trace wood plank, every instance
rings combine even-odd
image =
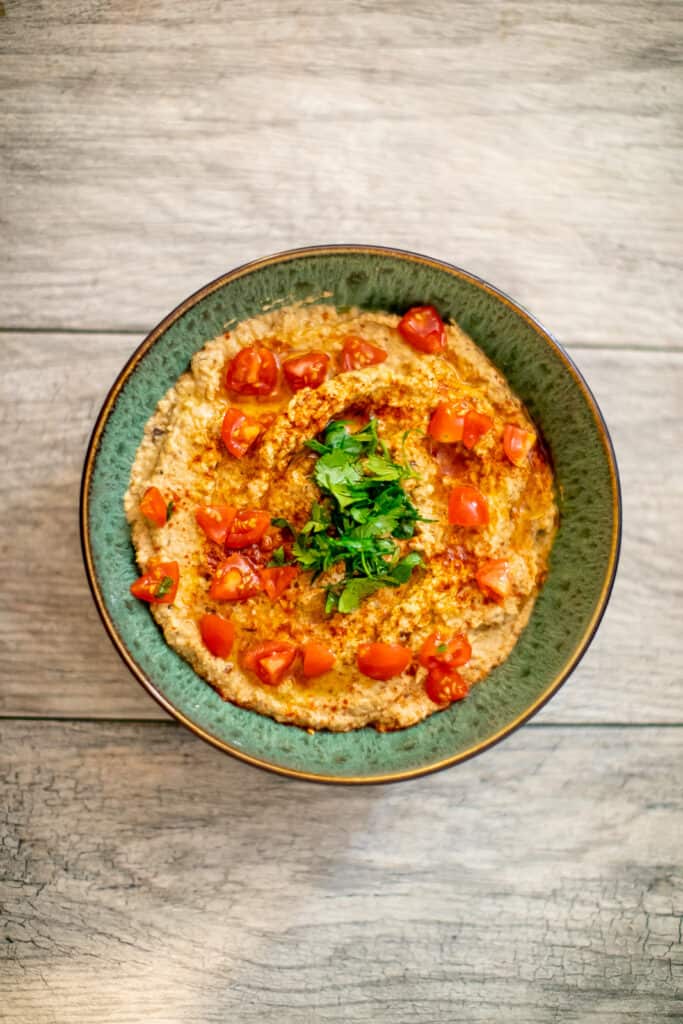
[[[78,538],[77,497],[83,455],[90,429],[108,385],[139,339],[130,335],[19,334],[3,336],[0,407],[3,411],[0,457],[5,468],[3,483],[4,516],[0,524],[0,714],[11,715],[126,717],[159,717],[163,714],[135,683],[114,652],[97,617],[84,579]],[[683,446],[683,353],[581,350],[574,353],[603,406],[614,437],[623,478],[625,505],[625,535],[620,573],[608,613],[596,641],[572,679],[541,714],[540,721],[615,722],[682,722],[683,656],[678,642],[681,583],[683,480],[680,463]],[[50,586],[39,585],[47,569]]]
[[[7,0],[0,28],[0,162],[4,260],[2,324],[51,328],[61,326],[146,330],[195,288],[245,260],[286,248],[324,241],[363,241],[403,246],[464,265],[515,295],[566,341],[679,346],[683,341],[680,177],[683,85],[679,64],[683,25],[676,0],[648,3],[596,0],[590,3],[435,0],[428,4],[325,0],[311,8],[291,0],[216,4],[214,0],[60,4]]]
[[[683,877],[680,864],[682,798],[672,779],[682,766],[680,729],[527,729],[484,756],[441,775],[396,786],[343,791],[275,778],[224,757],[172,725],[0,723],[0,777],[9,802],[0,826],[0,1000],[6,1024],[84,1024],[105,1019],[112,1024],[212,1022],[440,1022],[456,1019],[489,1024],[502,1006],[508,1024],[665,1022],[683,1015]]]

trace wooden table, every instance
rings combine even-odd
[[[0,314],[2,483],[0,627],[0,1019],[11,1024],[294,1022],[656,1022],[683,1018],[682,656],[683,402],[681,5],[676,2],[333,2],[181,0],[5,0],[0,26],[2,301]],[[624,484],[625,537],[618,583],[600,635],[570,682],[534,720],[502,745],[455,770],[397,786],[345,791],[272,777],[218,754],[165,718],[122,667],[98,621],[85,583],[77,535],[77,495],[84,448],[98,408],[116,371],[149,328],[196,287],[246,259],[315,241],[363,241],[403,246],[457,262],[508,290],[557,333],[592,384],[614,436]]]

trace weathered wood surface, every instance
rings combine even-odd
[[[0,558],[0,713],[20,715],[159,717],[164,713],[141,691],[117,657],[97,617],[84,579],[78,538],[77,505],[82,458],[89,432],[107,387],[139,339],[128,335],[31,334],[3,335],[0,381],[0,457],[5,468],[3,542]],[[541,714],[541,721],[626,722],[683,722],[683,659],[679,639],[683,505],[683,416],[683,353],[589,350],[573,352],[594,388],[614,435],[624,483],[625,535],[621,567],[616,589],[599,635],[572,680]]]
[[[0,1005],[6,1024],[191,1024],[326,1021],[489,1024],[500,1016],[509,1024],[664,1022],[683,1016],[683,876],[681,865],[683,798],[674,780],[681,767],[681,731],[675,728],[526,729],[479,759],[437,776],[397,786],[348,791],[279,779],[227,759],[170,724],[28,723],[0,723],[0,781],[7,798],[0,824]]]
[[[147,329],[193,289],[245,260],[293,246],[330,241],[363,241],[404,246],[456,262],[488,278],[519,298],[566,341],[662,346],[683,344],[681,162],[683,83],[680,68],[683,21],[679,3],[594,0],[590,3],[439,0],[422,3],[323,0],[311,6],[290,0],[71,2],[5,0],[0,27],[0,216],[3,227],[3,301],[0,325]]]

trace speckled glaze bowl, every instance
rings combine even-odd
[[[589,645],[608,601],[617,565],[621,515],[617,466],[605,423],[587,384],[562,348],[533,317],[500,291],[461,269],[413,253],[368,246],[323,246],[280,253],[242,266],[207,285],[176,308],[145,339],[118,376],[99,414],[86,456],[81,495],[81,531],[86,570],[98,610],[116,648],[137,679],[165,709],[204,739],[242,760],[289,776],[330,782],[367,783],[406,779],[461,762],[499,741],[534,714],[562,685]],[[331,304],[403,313],[410,305],[434,304],[445,318],[455,319],[501,370],[528,407],[553,454],[562,523],[551,556],[550,574],[528,625],[509,659],[473,690],[469,698],[404,731],[381,734],[370,728],[342,734],[305,732],[224,702],[165,642],[147,607],[128,593],[137,571],[122,499],[145,424],[159,400],[186,368],[193,353],[223,330],[227,321],[247,319],[276,304],[286,304],[314,295]]]

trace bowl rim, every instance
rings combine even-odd
[[[96,420],[86,449],[80,489],[79,508],[80,539],[87,580],[99,615],[116,650],[135,678],[166,712],[206,742],[239,760],[282,776],[313,782],[342,785],[368,785],[402,781],[427,775],[463,762],[491,748],[532,718],[560,688],[578,665],[591,643],[603,617],[614,585],[620,553],[622,529],[622,502],[620,480],[614,447],[604,417],[590,388],[575,363],[557,339],[523,306],[507,294],[482,278],[454,264],[405,249],[380,245],[335,243],[308,246],[285,250],[241,264],[204,285],[180,303],[155,326],[131,354],[109,389]],[[351,253],[384,255],[436,268],[468,282],[492,295],[520,316],[551,348],[565,365],[582,393],[595,421],[605,451],[611,479],[613,524],[608,564],[600,594],[590,619],[570,658],[536,700],[518,716],[491,736],[452,756],[404,771],[368,776],[333,776],[293,769],[247,754],[195,723],[169,700],[133,658],[108,611],[95,569],[89,530],[89,506],[91,482],[102,434],[118,396],[140,361],[168,328],[205,297],[227,284],[266,266],[302,258],[337,253]]]

